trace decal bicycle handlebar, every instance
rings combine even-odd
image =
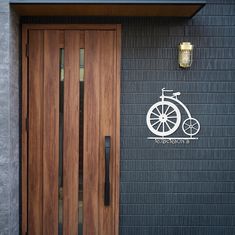
[[[173,92],[173,90],[167,90],[164,88],[162,88],[162,96],[164,96],[164,92]]]

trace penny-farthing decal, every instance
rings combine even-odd
[[[149,137],[149,139],[160,139],[158,138],[165,139],[163,138],[172,139],[199,139],[194,136],[200,131],[200,124],[198,120],[194,118],[192,118],[191,114],[188,109],[177,97],[182,93],[178,92],[173,93],[173,90],[165,90],[165,88],[162,88],[162,94],[160,97],[160,101],[152,105],[148,111],[146,118],[146,122],[149,129],[156,137]],[[181,106],[185,111],[187,115],[186,119],[182,121],[183,121],[181,126],[184,134],[187,136],[185,137],[169,137],[177,131],[181,123],[181,113],[178,106]],[[172,95],[166,95],[165,92],[172,92]]]

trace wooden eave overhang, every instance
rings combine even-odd
[[[61,0],[10,0],[10,3],[19,15],[26,16],[156,16],[179,17],[192,17],[206,4],[205,0],[136,0],[67,0],[69,1]]]

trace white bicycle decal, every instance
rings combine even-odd
[[[182,93],[176,92],[171,95],[165,95],[165,92],[173,92],[173,90],[167,90],[164,88],[162,88],[162,94],[160,97],[161,101],[158,102],[151,106],[147,114],[146,119],[147,125],[150,131],[154,134],[163,138],[172,134],[177,130],[180,125],[181,121],[181,114],[179,109],[174,102],[182,106],[186,113],[188,117],[183,121],[182,125],[182,129],[185,134],[191,139],[198,139],[193,137],[200,131],[200,124],[197,119],[193,118],[192,117],[188,109],[177,97]],[[178,139],[183,139],[181,138],[175,138]]]

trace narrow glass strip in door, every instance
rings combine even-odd
[[[64,112],[64,48],[61,48],[60,51],[60,68],[59,75],[60,73],[59,98],[59,186],[59,190],[58,194],[59,198],[59,213],[58,217],[59,221],[59,235],[62,235],[63,223],[63,132]]]
[[[79,128],[79,174],[79,220],[79,235],[82,235],[83,213],[83,145],[84,141],[83,140],[84,136],[83,132],[84,134],[84,62],[85,58],[84,53],[85,52],[84,48],[81,48],[80,51],[80,110],[79,121],[80,119]]]

